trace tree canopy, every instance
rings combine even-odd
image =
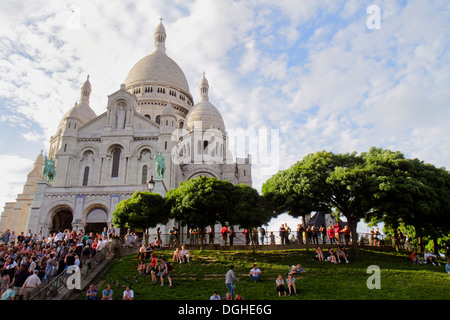
[[[427,235],[435,238],[447,234],[450,230],[450,174],[444,168],[440,169],[416,159],[406,159],[402,153],[372,147],[368,152],[359,154],[355,153],[337,154],[324,151],[309,154],[286,170],[279,172],[265,182],[262,188],[263,194],[272,204],[278,213],[286,212],[296,217],[316,212],[337,212],[346,218],[353,236],[353,244],[357,243],[356,233],[357,223],[361,220],[374,223],[383,222],[394,230],[402,223],[413,226],[417,235]]]
[[[149,192],[135,192],[131,197],[120,202],[113,213],[113,219],[112,221],[114,225],[122,227],[134,228],[146,230],[155,227],[159,224],[163,224],[167,223],[169,219],[170,207],[165,198],[158,194]]]

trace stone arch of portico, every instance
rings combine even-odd
[[[57,214],[61,212],[67,212],[71,214],[72,218],[71,224],[73,223],[74,215],[74,213],[73,204],[68,201],[58,201],[52,205],[51,209],[49,209],[45,220],[45,225],[49,226],[49,230],[52,230],[53,226],[54,219]],[[63,230],[58,230],[61,231],[65,231]]]
[[[98,199],[94,199],[96,200],[89,201],[85,204],[85,208],[83,212],[82,221],[85,223],[87,221],[87,217],[89,213],[96,209],[102,209],[107,213],[108,217],[108,224],[112,218],[110,213],[109,206],[110,205],[109,200]]]
[[[104,227],[107,228],[111,221],[110,213],[107,205],[102,201],[97,201],[87,206],[83,213],[83,217],[82,219],[86,234],[91,232],[96,233],[101,233]],[[105,221],[94,221],[94,223],[88,221],[89,219],[89,214],[93,213],[94,211],[98,209],[105,212]]]
[[[214,177],[218,179],[220,179],[220,175],[212,170],[206,169],[202,169],[200,170],[196,170],[196,171],[189,174],[188,176],[188,180],[189,180],[197,176],[201,176],[204,175],[208,177],[210,176]]]

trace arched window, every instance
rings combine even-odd
[[[84,170],[83,179],[82,185],[85,186],[89,185],[88,184],[89,174],[90,169],[89,166],[86,166]]]
[[[142,169],[142,177],[141,184],[143,184],[143,185],[147,183],[147,175],[148,169],[147,165],[144,165]]]
[[[112,170],[111,177],[118,177],[119,171],[119,167],[120,161],[121,151],[119,148],[115,148],[113,151],[112,156]]]
[[[155,122],[158,124],[160,124],[160,115],[157,115],[155,119]]]

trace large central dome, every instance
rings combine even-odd
[[[183,91],[189,94],[189,88],[187,80],[183,72],[176,62],[167,56],[165,52],[155,50],[153,53],[145,57],[135,64],[128,74],[125,83],[126,87],[131,87],[137,84],[146,82],[151,83],[157,83],[161,85],[166,85]]]
[[[143,83],[155,83],[177,89],[189,94],[189,88],[187,80],[183,72],[176,62],[166,55],[165,48],[166,32],[162,22],[158,26],[154,34],[154,51],[149,55],[145,57],[135,64],[126,77],[125,84],[127,89]]]

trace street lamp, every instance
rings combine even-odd
[[[150,179],[147,183],[147,187],[150,192],[152,192],[155,186],[155,180],[154,182],[153,177],[152,175]]]

